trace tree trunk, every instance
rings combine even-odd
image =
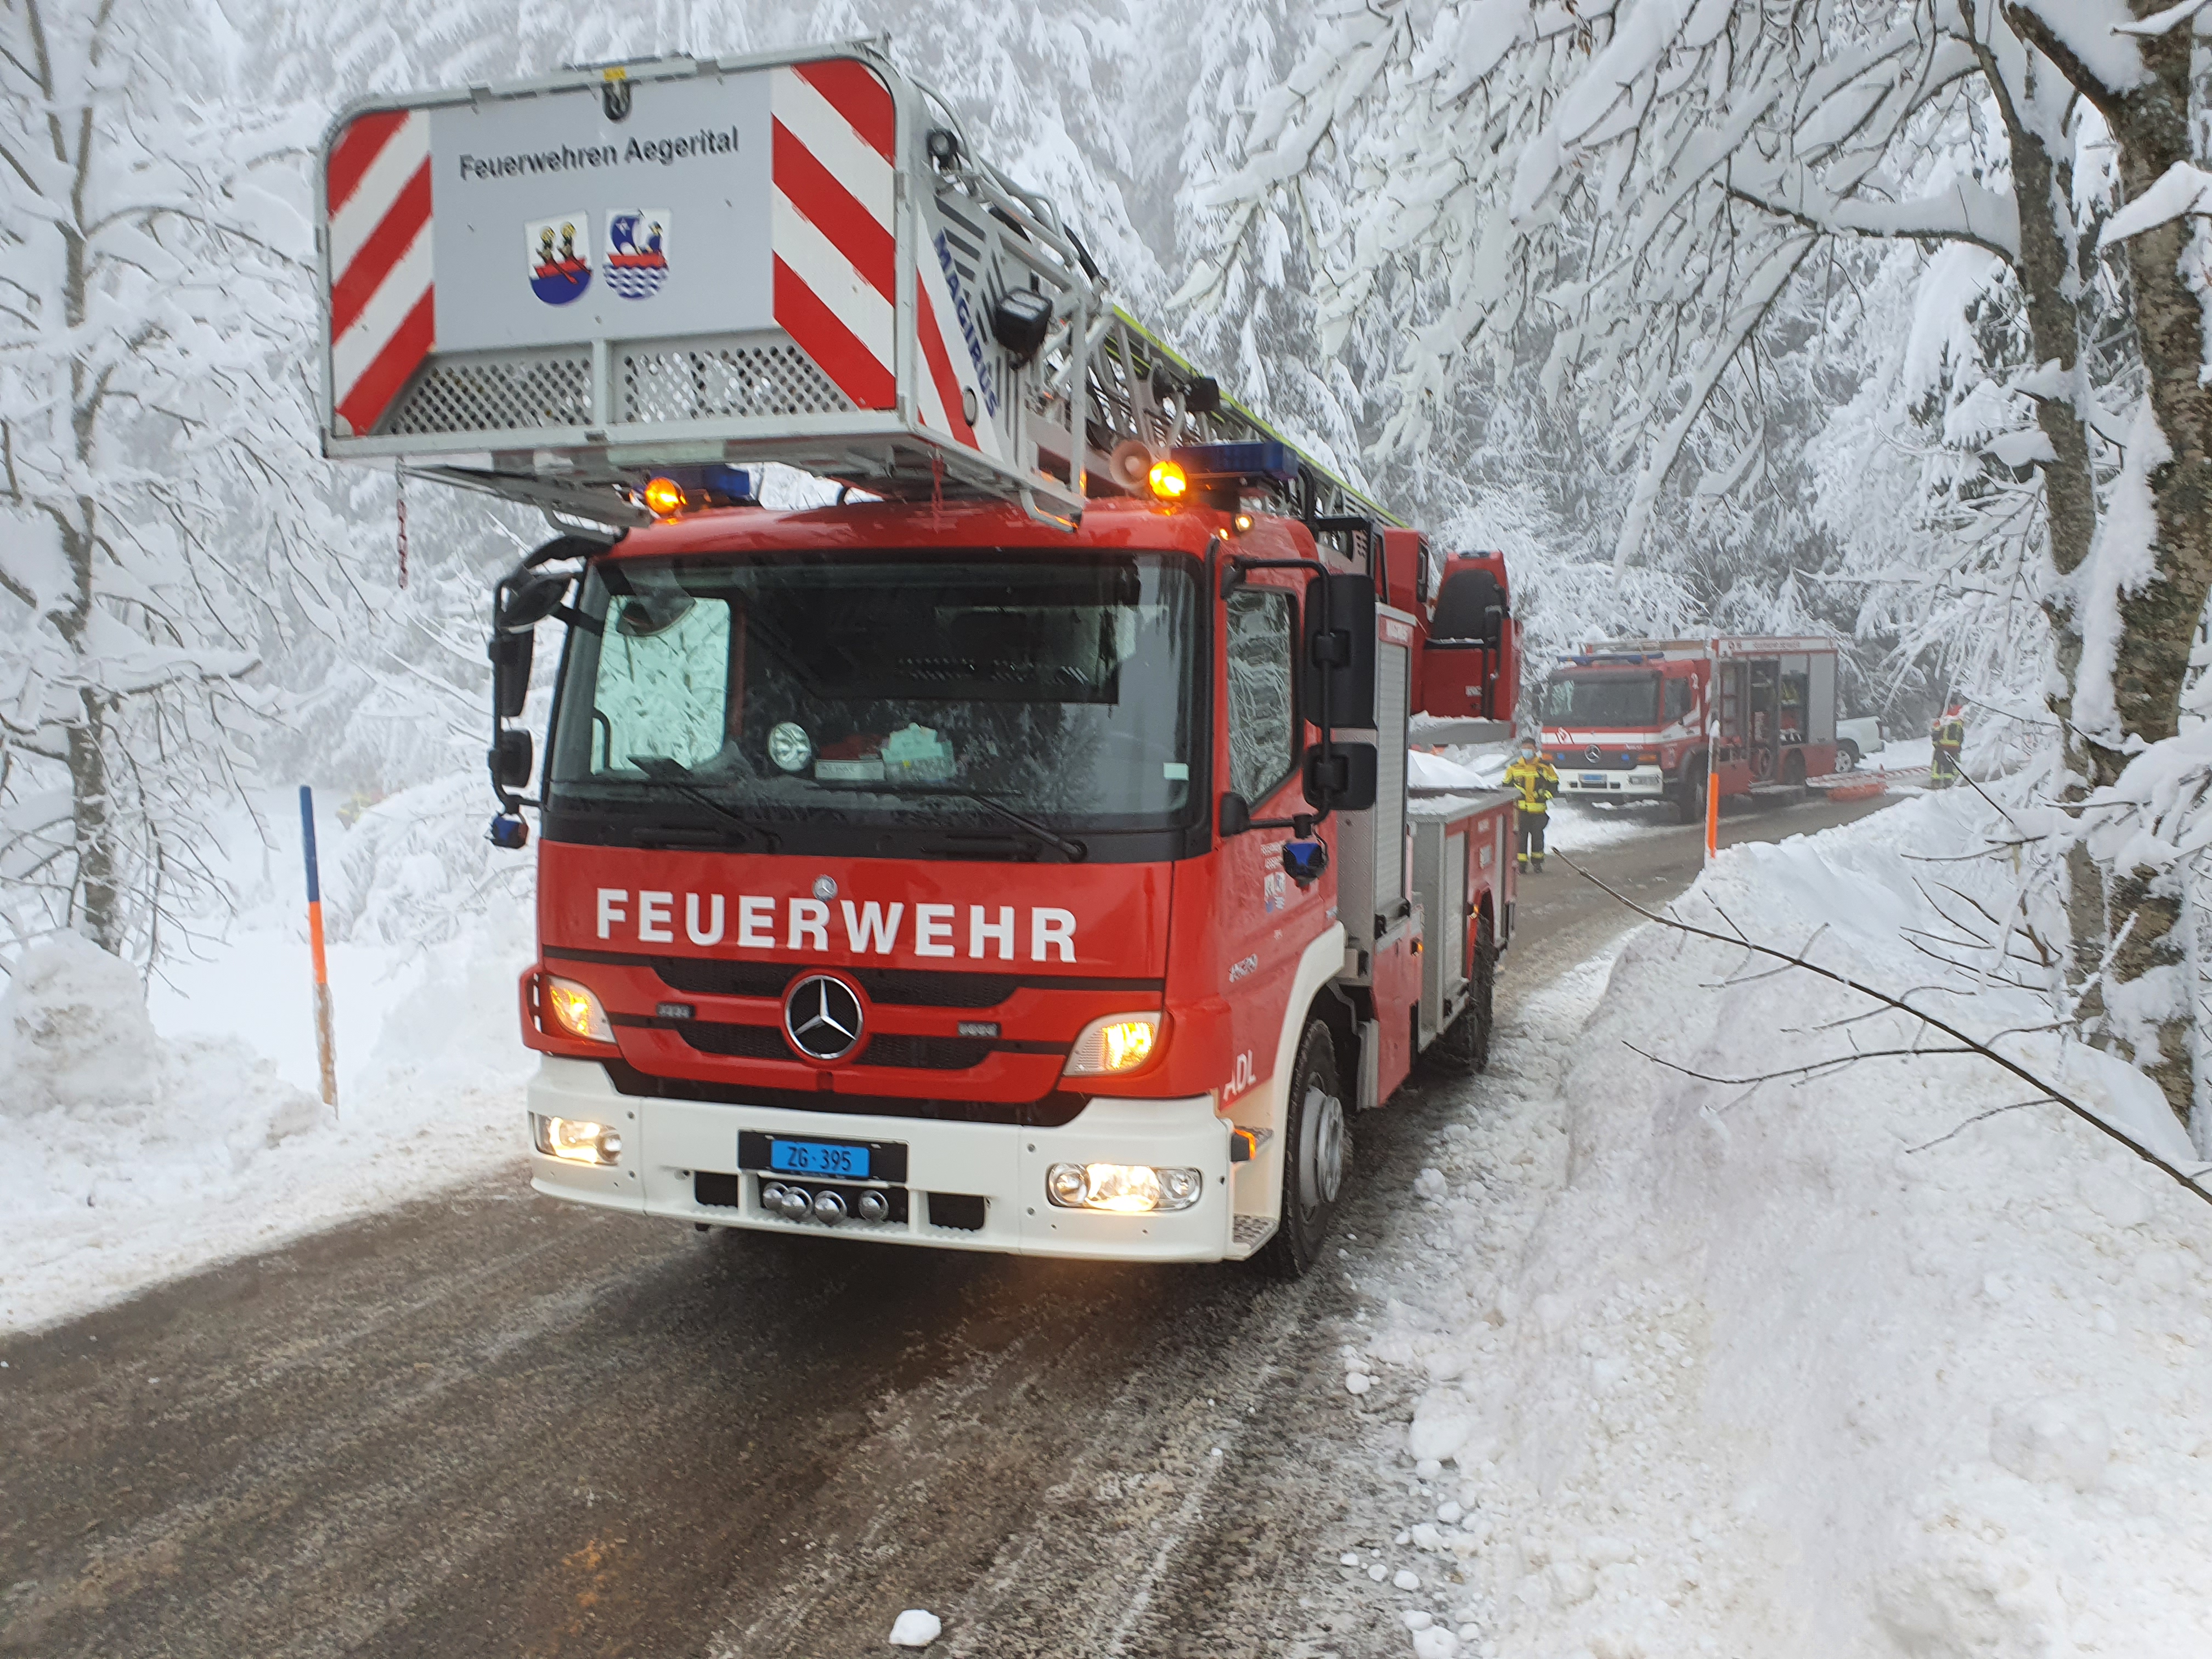
[[[2177,219],[2128,240],[2124,246],[2131,286],[2136,335],[2146,371],[2151,405],[2172,456],[2148,473],[2155,525],[2153,578],[2138,593],[2120,596],[2121,628],[2112,684],[2121,733],[2149,744],[2176,734],[2189,656],[2212,584],[2212,390],[2198,383],[2206,346],[2204,315],[2181,273],[2191,228]],[[2191,159],[2189,117],[2192,30],[2185,27],[2135,39],[2148,75],[2138,87],[2116,91],[2069,52],[2033,14],[2015,7],[2007,15],[2103,113],[2118,148],[2123,193],[2133,201],[2177,163]],[[2179,884],[2157,881],[2147,868],[2112,872],[2109,921],[2115,938],[2125,937],[2109,969],[2114,1000],[2145,975],[2181,964]],[[2192,1102],[2187,998],[2183,994],[2172,1017],[2158,1021],[2155,1052],[2130,1056],[2159,1083],[2173,1110],[2187,1122]],[[2098,752],[2098,771],[2116,773],[2124,756],[2116,749]],[[2165,0],[2130,0],[2138,19],[2164,9]]]
[[[107,746],[107,711],[98,687],[88,683],[79,690],[80,715],[67,729],[67,758],[71,786],[71,812],[76,865],[73,911],[87,935],[104,950],[120,955],[125,945],[118,858]],[[75,520],[60,524],[62,550],[74,580],[75,592],[68,609],[55,619],[58,632],[81,661],[94,605],[95,505],[90,499],[78,497]]]
[[[2035,399],[2038,425],[2052,448],[2052,459],[2041,464],[2054,580],[2041,600],[2052,635],[2057,678],[2046,702],[2057,723],[2069,781],[2061,791],[2063,800],[2080,801],[2098,781],[2101,763],[2074,724],[2073,697],[2083,648],[2079,620],[2065,596],[2069,581],[2091,553],[2098,522],[2095,481],[2087,422],[2087,391],[2081,362],[2081,325],[2076,295],[2082,291],[2084,255],[2074,213],[2072,166],[2067,154],[2054,155],[2025,112],[2036,107],[2037,81],[2047,61],[2028,52],[2021,98],[2008,85],[1995,55],[1984,47],[1979,54],[2007,132],[2021,230],[2016,275],[2021,288],[2032,359],[2038,367],[2056,363],[2061,386],[2039,392]],[[2077,1022],[2094,1033],[2104,1015],[2101,991],[2108,905],[2102,873],[2086,846],[2077,842],[2068,848],[2066,894],[2070,950],[2069,975]]]

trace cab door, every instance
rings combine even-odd
[[[1215,885],[1213,927],[1224,966],[1222,986],[1231,1010],[1232,1057],[1224,1105],[1272,1073],[1291,988],[1304,947],[1322,929],[1334,888],[1333,875],[1303,891],[1291,881],[1280,861],[1291,830],[1255,828],[1222,842]],[[1221,602],[1221,763],[1216,769],[1223,789],[1243,797],[1255,820],[1283,819],[1307,810],[1301,785],[1305,720],[1297,703],[1294,664],[1300,629],[1300,585],[1295,573],[1254,571]]]

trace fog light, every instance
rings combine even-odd
[[[1049,1202],[1059,1207],[1085,1207],[1127,1213],[1184,1210],[1194,1205],[1203,1194],[1205,1180],[1200,1170],[1100,1163],[1086,1164],[1056,1164],[1047,1173],[1047,1191]]]
[[[760,1190],[760,1202],[762,1209],[780,1212],[786,1188],[781,1182],[764,1182]]]
[[[883,1193],[869,1189],[860,1195],[855,1205],[855,1212],[860,1218],[871,1222],[881,1222],[888,1218],[890,1206]]]
[[[540,1153],[580,1164],[605,1165],[617,1164],[623,1146],[618,1130],[596,1122],[530,1114],[534,1143]]]

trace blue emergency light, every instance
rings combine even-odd
[[[1171,458],[1193,484],[1220,482],[1294,483],[1299,476],[1300,464],[1288,445],[1279,441],[1262,440],[1212,443],[1182,447],[1173,451]]]

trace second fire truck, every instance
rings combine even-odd
[[[1090,258],[1053,209],[977,159],[953,113],[872,49],[850,46],[727,59],[664,61],[361,106],[336,125],[325,153],[326,450],[544,507],[560,531],[498,586],[494,614],[495,839],[520,847],[537,818],[538,952],[519,987],[522,1040],[544,1056],[527,1097],[532,1185],[550,1197],[708,1227],[842,1232],[891,1243],[1099,1258],[1312,1263],[1351,1176],[1354,1119],[1391,1099],[1425,1050],[1480,1068],[1514,907],[1505,795],[1408,811],[1405,730],[1427,685],[1449,683],[1454,714],[1510,715],[1514,634],[1502,563],[1437,560],[1420,536],[1303,454],[1104,299]],[[523,725],[538,625],[565,626],[543,756]],[[769,460],[842,485],[834,504],[771,512],[754,486]]]
[[[1544,747],[1559,774],[1562,794],[1624,801],[1662,799],[1673,803],[1684,823],[1705,821],[1708,788],[1721,797],[1796,787],[1835,770],[1838,652],[1833,640],[1724,635],[1704,640],[1625,641],[1591,644],[1557,665],[1543,691]]]

